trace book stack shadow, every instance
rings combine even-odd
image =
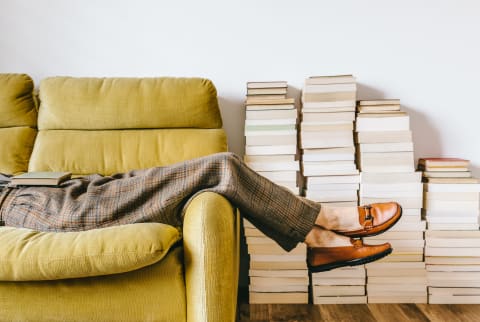
[[[246,118],[245,124],[246,150],[244,159],[247,165],[258,173],[295,194],[299,195],[299,189],[297,185],[297,173],[301,169],[297,156],[297,111],[293,98],[287,98],[287,82],[281,81],[247,83]],[[309,280],[306,262],[306,244],[300,244],[290,252],[285,251],[248,221],[244,219],[245,237],[250,258],[249,281],[249,302],[253,304],[278,303],[308,303],[308,294]]]
[[[480,304],[480,235],[478,219],[479,215],[480,181],[472,177],[469,168],[469,160],[454,158],[424,158],[419,160],[419,169],[424,171],[424,206],[423,213],[427,222],[425,257],[428,283],[429,303],[436,304]]]
[[[360,204],[365,205],[375,203],[395,201],[401,205],[403,210],[402,217],[391,229],[384,233],[364,239],[367,244],[380,244],[386,242],[391,242],[393,249],[392,254],[379,261],[366,265],[367,281],[367,294],[369,303],[427,303],[426,273],[423,259],[425,222],[421,220],[421,214],[423,191],[421,180],[421,172],[415,172],[414,157],[414,151],[409,116],[401,110],[400,102],[397,98],[389,100],[379,100],[359,101],[357,107],[356,128],[357,160],[360,170]]]
[[[301,160],[303,195],[309,199],[319,203],[324,207],[358,206],[359,175],[355,162],[355,149],[353,137],[353,124],[355,117],[356,93],[356,81],[352,75],[339,75],[337,76],[317,76],[306,79],[302,94],[302,103],[299,142],[301,150]],[[366,303],[365,288],[365,270],[363,265],[352,269],[337,269],[327,272],[313,273],[311,277],[313,303],[319,304],[326,303]]]

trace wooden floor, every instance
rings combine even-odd
[[[383,321],[387,322],[428,321],[463,322],[480,322],[480,305],[444,305],[422,304],[386,304],[350,305],[342,304],[334,305],[310,305],[262,304],[240,304],[240,322],[273,322],[288,321],[309,322],[313,321],[350,322],[366,322]]]

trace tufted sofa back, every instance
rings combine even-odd
[[[34,87],[32,79],[28,75],[22,74],[0,74],[0,173],[15,174],[27,171],[29,159],[36,135],[37,113],[33,92]]]
[[[167,165],[189,159],[227,150],[226,136],[223,129],[215,88],[210,80],[198,78],[88,78],[54,77],[45,79],[39,84],[40,102],[38,121],[38,133],[28,167],[28,171],[70,171],[77,175],[96,173],[107,175],[136,169]]]

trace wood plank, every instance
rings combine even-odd
[[[369,309],[372,314],[378,322],[396,322],[413,321],[426,322],[430,321],[415,304],[368,304]]]
[[[279,322],[283,321],[296,322],[322,321],[327,322],[347,321],[364,322],[386,322],[423,321],[442,322],[446,321],[459,322],[475,322],[480,321],[480,305],[473,305],[457,304],[453,305],[417,304],[335,304],[331,305],[293,304],[255,304],[239,303],[239,322]]]
[[[367,305],[363,304],[330,304],[328,305],[315,305],[319,312],[320,317],[321,318],[315,321],[333,322],[344,321],[369,322],[375,322],[376,320],[370,311]]]
[[[432,321],[452,321],[471,322],[475,322],[480,321],[480,305],[456,304],[417,304],[418,308]]]

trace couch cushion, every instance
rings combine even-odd
[[[49,281],[11,282],[0,282],[0,321],[9,321],[36,322],[42,321],[75,322],[137,321],[152,322],[168,321],[181,322],[186,321],[186,309],[185,282],[183,274],[183,247],[173,247],[162,260],[152,265],[126,273],[76,279],[69,279]],[[195,320],[195,315],[191,320]]]
[[[51,280],[105,275],[132,271],[150,265],[162,259],[172,245],[180,239],[180,233],[175,227],[158,223],[141,223],[77,232],[39,232],[28,229],[8,227],[0,227],[0,280],[7,281],[22,281]]]
[[[39,129],[83,129],[88,130],[166,128],[220,128],[222,124],[214,85],[208,79],[193,78],[88,78],[55,77],[44,79],[40,85],[40,99],[41,103],[38,124]]]
[[[227,147],[225,132],[221,129],[169,129],[165,130],[133,130],[111,131],[43,130],[39,132],[31,158],[28,171],[69,171],[76,175],[82,175],[96,173],[107,175],[122,172],[127,172],[133,169],[141,169],[159,166],[164,166],[185,160],[220,152],[226,151]]]
[[[37,112],[34,100],[33,93],[34,86],[33,81],[28,75],[22,74],[0,74],[0,127],[7,127],[24,126],[35,127],[37,119]]]
[[[33,147],[35,138],[37,131],[29,127],[13,127],[9,128],[0,128],[0,173],[15,174],[22,172],[27,172],[29,160]]]

